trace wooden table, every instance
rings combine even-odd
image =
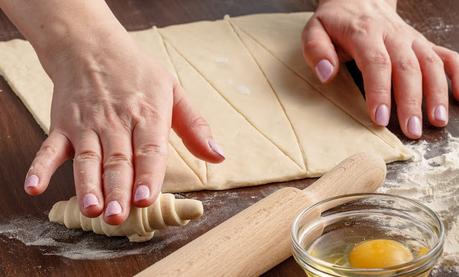
[[[292,182],[268,185],[260,187],[233,190],[229,192],[206,192],[184,193],[183,196],[204,200],[206,214],[203,220],[204,224],[191,224],[186,229],[163,232],[155,241],[170,237],[177,237],[159,250],[148,254],[127,256],[108,260],[73,260],[57,256],[42,255],[47,251],[43,247],[27,246],[16,240],[0,236],[0,275],[14,276],[25,275],[79,275],[94,276],[131,275],[145,268],[231,216],[281,187],[286,185],[304,188],[314,180],[310,179]],[[23,192],[23,179],[31,161],[45,136],[26,109],[12,92],[4,80],[0,81],[0,224],[8,222],[17,217],[29,216],[42,221],[46,220],[46,212],[56,200],[67,198],[74,194],[74,188],[71,161],[64,164],[54,176],[46,193],[40,197],[31,198]],[[234,16],[254,13],[275,12],[312,11],[313,7],[308,1],[292,0],[269,0],[259,1],[253,0],[211,1],[178,1],[110,0],[109,4],[118,18],[128,30],[141,30],[155,25],[160,26],[203,20],[221,19],[226,13]],[[459,47],[459,0],[432,1],[428,0],[404,0],[399,3],[400,14],[411,24],[436,43],[444,45],[458,51]],[[268,276],[305,276],[291,258],[267,273]],[[0,20],[0,40],[7,40],[21,36],[16,29],[2,14]],[[452,100],[451,119],[447,130],[454,135],[459,135],[459,106]],[[445,132],[426,125],[424,139],[440,139]],[[391,121],[390,129],[403,138],[395,121]],[[353,75],[359,81],[359,74],[354,68]],[[436,276],[447,276],[441,272]],[[179,236],[178,232],[186,232]]]

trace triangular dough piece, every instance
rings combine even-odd
[[[244,47],[230,26],[224,20],[212,22],[200,22],[167,27],[159,31],[167,42],[171,43],[174,47],[209,83],[213,87],[239,111],[259,130],[264,134],[283,152],[302,168],[304,167],[303,158],[291,126],[269,84],[253,59]]]
[[[53,88],[53,84],[41,65],[35,52],[29,42],[19,39],[15,39],[4,43],[0,44],[1,61],[0,66],[0,74],[5,78],[9,85],[24,104],[38,123],[47,135],[50,127],[50,116]]]
[[[304,153],[307,172],[309,176],[318,176],[329,170],[341,161],[350,155],[362,152],[373,153],[384,158],[389,162],[403,158],[399,150],[388,144],[327,99],[296,74],[288,68],[249,36],[241,31],[240,37],[264,72],[276,92],[290,119],[299,138]]]
[[[177,75],[165,48],[164,43],[156,27],[153,27],[152,29],[141,31],[132,32],[130,33],[141,49],[148,55],[152,57],[157,61],[164,65],[172,74]],[[206,177],[207,175],[205,162],[195,157],[185,146],[180,138],[172,131],[170,136],[169,141],[178,153],[178,154],[184,161],[198,176],[202,183],[206,183]]]
[[[195,173],[184,161],[173,147],[169,144],[168,160],[165,179],[162,189],[163,192],[181,192],[193,190],[202,190],[207,189]]]
[[[248,122],[241,113],[234,109],[193,67],[166,42],[167,48],[177,71],[180,80],[185,90],[190,93],[189,99],[208,121],[216,139],[225,150],[226,160],[220,164],[207,164],[208,172],[206,189],[224,189],[245,184],[256,185],[281,180],[304,177],[306,172],[297,166],[294,162],[283,153],[268,139]]]
[[[385,128],[376,128],[372,123],[368,116],[366,106],[364,100],[345,67],[341,65],[341,70],[334,80],[328,84],[321,84],[313,71],[307,66],[302,55],[301,33],[306,23],[313,13],[306,12],[304,13],[278,14],[262,14],[233,18],[225,17],[226,20],[251,37],[294,72],[300,76],[321,94],[365,126],[378,136],[391,145],[398,148],[403,154],[406,160],[411,155],[398,139],[398,138]]]
[[[367,115],[363,99],[344,68],[335,82],[327,86],[321,85],[302,60],[299,34],[310,13],[257,15],[214,22],[203,22],[171,27],[161,30],[155,29],[132,33],[134,38],[145,52],[159,60],[180,79],[195,106],[208,120],[218,141],[227,151],[227,160],[219,165],[207,164],[191,155],[178,137],[172,133],[170,140],[170,151],[164,190],[174,192],[207,189],[224,189],[315,176],[329,169],[339,160],[357,151],[366,151],[380,154],[388,161],[406,159],[409,155],[408,151],[394,135],[384,128],[373,128]],[[0,72],[33,115],[45,132],[49,131],[49,116],[53,85],[41,66],[35,53],[28,42],[21,40],[14,40],[0,43]]]

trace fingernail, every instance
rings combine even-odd
[[[212,150],[219,155],[224,158],[225,156],[224,157],[224,152],[222,148],[212,139],[211,138],[208,142],[209,145]]]
[[[439,105],[435,108],[434,115],[435,120],[441,121],[442,122],[446,122],[447,120],[447,116],[446,109],[443,105]]]
[[[418,116],[413,116],[409,119],[408,124],[408,132],[412,135],[418,137],[419,137],[422,135],[422,131],[421,122]]]
[[[38,186],[39,182],[39,177],[36,175],[29,175],[25,180],[24,187],[27,188],[34,188]]]
[[[333,66],[328,60],[324,59],[320,61],[319,61],[316,66],[315,69],[317,75],[320,81],[323,83],[330,79],[331,76],[333,72]]]
[[[150,189],[145,185],[139,185],[136,190],[134,197],[134,202],[147,199],[150,195]]]
[[[112,201],[108,203],[105,212],[105,214],[107,217],[120,214],[122,213],[122,208],[118,201]]]
[[[84,209],[86,209],[92,206],[97,206],[99,203],[98,199],[93,193],[89,193],[85,195],[83,199],[83,205]]]
[[[380,126],[387,126],[387,125],[389,122],[389,110],[387,105],[383,104],[381,106],[380,104],[376,110],[375,117],[375,119],[376,123]]]

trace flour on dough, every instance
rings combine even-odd
[[[178,136],[172,133],[169,142],[169,158],[163,192],[179,192],[209,189],[218,190],[319,176],[350,155],[364,151],[379,155],[389,162],[408,159],[411,154],[391,132],[384,128],[373,126],[367,114],[364,99],[343,66],[336,79],[329,84],[323,85],[303,61],[300,37],[301,31],[312,13],[291,13],[287,14],[259,14],[232,18],[227,16],[223,20],[198,22],[161,28],[154,27],[145,31],[130,32],[133,38],[145,52],[163,64],[180,81],[192,103],[208,121],[218,142],[225,150],[227,158],[222,164],[208,164],[194,157],[185,147]],[[52,83],[42,68],[30,44],[22,39],[0,43],[0,72],[43,129],[48,133],[50,124],[49,114],[53,89]]]

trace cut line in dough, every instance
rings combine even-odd
[[[364,151],[381,156],[388,162],[408,159],[411,155],[396,136],[386,129],[373,126],[367,114],[365,102],[344,66],[331,83],[323,85],[302,59],[301,31],[312,13],[292,13],[288,14],[261,14],[237,17],[227,17],[213,22],[205,21],[133,32],[129,33],[144,52],[162,64],[178,78],[192,104],[208,121],[216,141],[225,149],[226,159],[222,164],[207,163],[196,158],[187,150],[178,136],[171,133],[167,171],[163,188],[163,192],[180,192],[200,190],[219,190],[320,176],[348,156]],[[46,133],[50,125],[49,115],[53,90],[53,84],[41,66],[35,52],[27,41],[17,39],[0,43],[0,72]]]

